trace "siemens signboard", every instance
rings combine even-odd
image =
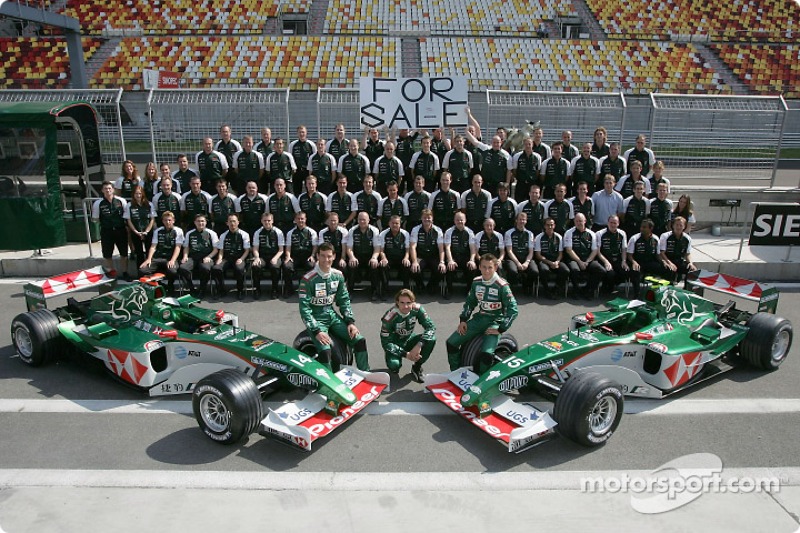
[[[800,245],[800,204],[756,204],[749,240],[749,245],[766,245],[773,246]]]

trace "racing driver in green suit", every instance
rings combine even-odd
[[[381,321],[381,343],[384,350],[387,367],[391,372],[398,373],[402,365],[402,360],[406,358],[413,362],[411,373],[417,382],[423,382],[422,366],[429,358],[436,343],[435,334],[435,325],[423,307],[417,303],[414,293],[408,289],[402,289],[395,295],[395,306],[385,313]],[[417,323],[424,328],[423,333],[414,334],[414,330]]]
[[[359,370],[370,371],[366,342],[356,326],[345,278],[340,271],[332,268],[335,252],[331,243],[322,243],[317,250],[317,266],[302,277],[299,290],[299,309],[301,318],[317,349],[319,362],[331,366],[332,336],[346,343],[354,352],[356,365]],[[334,303],[339,309],[341,316],[334,308]]]
[[[460,316],[458,328],[448,339],[446,343],[449,364],[451,371],[461,367],[461,348],[476,336],[483,335],[481,350],[476,366],[487,367],[491,364],[500,334],[508,330],[518,315],[517,304],[508,282],[497,274],[497,258],[490,254],[483,254],[480,259],[480,275],[474,279]],[[473,315],[473,311],[477,306],[479,310]]]

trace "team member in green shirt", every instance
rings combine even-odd
[[[345,278],[341,271],[331,268],[335,255],[331,243],[321,243],[317,251],[317,262],[315,267],[303,276],[299,290],[299,309],[301,318],[319,353],[318,361],[330,365],[332,344],[332,336],[346,343],[355,353],[356,366],[363,371],[369,371],[369,365],[366,341],[356,326]],[[334,308],[334,304],[339,308],[339,313]]]
[[[423,382],[422,366],[429,358],[436,343],[435,334],[435,324],[422,306],[416,302],[415,294],[410,289],[402,289],[395,295],[395,306],[385,313],[381,321],[381,344],[385,352],[385,358],[388,369],[392,372],[397,373],[401,367],[403,358],[413,362],[411,373],[415,380],[419,382]],[[418,322],[424,329],[423,333],[414,333],[415,326]]]
[[[481,255],[479,267],[481,275],[475,278],[460,315],[458,328],[448,339],[446,343],[450,369],[455,370],[461,366],[460,349],[476,336],[483,335],[483,340],[478,365],[485,366],[491,363],[500,335],[510,328],[518,313],[516,301],[507,282],[497,274],[498,259],[490,254]],[[476,306],[478,311],[473,315]]]

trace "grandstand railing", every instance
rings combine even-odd
[[[317,92],[317,138],[324,138],[328,141],[333,134],[336,125],[340,123],[344,124],[346,131],[361,131],[360,119],[359,90],[355,89],[338,89],[320,88]]]
[[[122,89],[61,89],[59,90],[6,90],[0,91],[0,102],[55,102],[69,100],[78,100],[87,102],[93,105],[98,114],[98,130],[102,157],[105,164],[120,164],[127,158],[122,124],[123,124],[120,108],[120,102],[123,93]]]

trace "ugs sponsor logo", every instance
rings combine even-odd
[[[512,390],[516,390],[520,389],[524,387],[528,384],[528,376],[514,376],[507,379],[501,382],[498,386],[498,390],[501,392],[506,392]]]
[[[288,371],[288,366],[283,364],[259,357],[253,357],[251,360],[253,364],[259,365],[265,367],[273,369],[284,373]]]
[[[291,373],[287,375],[287,380],[294,385],[298,387],[302,387],[315,389],[319,387],[319,384],[317,380],[311,377],[304,374],[295,373]]]
[[[339,415],[324,423],[319,423],[311,425],[308,429],[314,437],[317,437],[326,435],[360,411],[380,395],[380,391],[377,387],[373,386],[370,391],[366,393],[358,400],[351,405],[342,409]]]
[[[531,421],[535,421],[539,419],[539,416],[537,412],[532,409],[522,413],[523,409],[513,408],[499,413],[503,417],[518,424],[523,425]]]
[[[453,393],[446,389],[433,389],[431,392],[441,399],[449,408],[467,419],[473,424],[479,427],[496,438],[509,437],[509,434],[504,432],[484,419],[479,418],[476,414],[471,411],[464,409],[461,404]]]

